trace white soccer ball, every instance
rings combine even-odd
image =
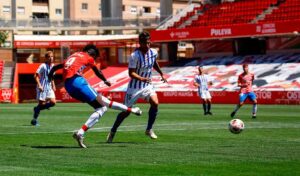
[[[229,127],[230,132],[234,133],[235,134],[241,133],[244,129],[245,125],[244,127],[244,122],[242,120],[238,119],[232,119],[229,123],[228,127]]]

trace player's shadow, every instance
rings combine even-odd
[[[123,146],[123,148],[133,145],[137,145],[146,144],[146,142],[116,142],[110,143],[104,142],[100,142],[97,144],[101,144],[102,147],[115,147],[120,148],[118,147],[122,148]]]
[[[74,146],[31,146],[31,148],[42,149],[64,149],[77,148],[81,148],[77,146],[76,147]]]
[[[19,145],[22,147],[29,147],[37,149],[64,149],[77,148],[81,148],[77,146],[33,146],[23,145]]]

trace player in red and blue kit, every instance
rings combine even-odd
[[[95,109],[95,112],[91,114],[89,118],[83,126],[77,131],[73,135],[74,139],[76,139],[80,147],[85,148],[87,147],[83,142],[84,134],[86,131],[94,126],[107,110],[107,107],[127,112],[131,112],[137,115],[141,115],[142,111],[138,107],[130,108],[122,104],[115,102],[111,101],[107,98],[96,92],[89,84],[82,75],[82,71],[86,68],[92,68],[97,77],[104,81],[107,86],[111,86],[111,84],[104,76],[101,71],[97,68],[95,64],[95,59],[99,58],[99,52],[95,45],[90,44],[84,47],[83,52],[77,52],[70,56],[61,64],[55,65],[51,70],[49,74],[49,78],[52,78],[55,71],[59,69],[63,69],[63,77],[66,91],[74,98],[82,102],[86,102]]]
[[[238,86],[240,87],[239,102],[234,110],[231,114],[232,119],[241,106],[242,107],[244,103],[247,98],[253,103],[252,114],[252,118],[256,118],[257,108],[257,101],[255,93],[253,91],[252,86],[254,78],[254,74],[249,72],[248,64],[243,64],[243,73],[239,75],[238,80]]]

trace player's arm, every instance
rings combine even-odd
[[[51,80],[51,83],[53,91],[56,91],[56,88],[54,80]]]
[[[146,82],[151,82],[151,79],[147,78],[141,76],[136,73],[136,68],[129,68],[129,69],[128,73],[131,78],[134,79],[141,80],[139,81]]]
[[[136,71],[138,58],[136,58],[136,56],[132,53],[128,60],[129,60],[128,63],[128,74],[130,78],[142,81],[143,82],[147,82],[147,83],[151,82],[151,79],[143,77],[138,74],[137,73]]]
[[[107,80],[103,74],[101,70],[100,70],[94,65],[91,67],[94,72],[98,78],[99,78],[104,81],[104,82],[107,86],[111,86],[111,83],[108,81]]]
[[[43,87],[41,86],[40,79],[40,74],[36,72],[34,75],[34,78],[37,84],[39,90],[42,91],[43,91]]]
[[[48,75],[48,79],[52,81],[53,80],[53,76],[56,71],[63,68],[64,64],[59,64],[54,66],[53,66],[50,71]]]
[[[193,84],[195,87],[199,87],[201,85],[197,83],[197,77],[195,76]]]
[[[153,67],[161,76],[161,81],[165,82],[164,83],[168,81],[165,79],[163,74],[158,63],[156,62],[158,61],[155,61]]]
[[[208,84],[208,85],[212,86],[213,85],[213,81],[212,77],[208,76],[208,81],[209,79]]]
[[[242,87],[247,87],[247,84],[243,82],[241,77],[239,75],[238,80],[238,87],[244,88]]]

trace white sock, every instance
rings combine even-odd
[[[92,114],[91,115],[88,120],[87,120],[85,124],[88,128],[92,128],[99,120],[107,110],[107,107],[103,106],[105,107],[103,107],[96,109],[94,113]]]
[[[126,106],[126,105],[116,102],[112,101],[107,98],[103,96],[102,97],[102,101],[104,104],[106,106],[113,109],[123,111],[128,111],[131,109]]]
[[[256,114],[257,112],[257,104],[253,104],[252,110],[252,114]]]

